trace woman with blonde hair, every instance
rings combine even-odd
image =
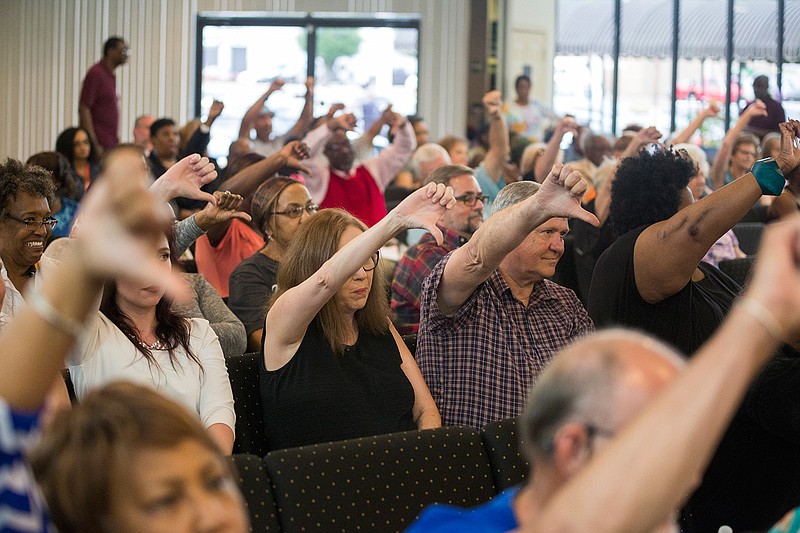
[[[432,183],[410,195],[371,229],[344,211],[336,209],[324,210],[310,219],[300,228],[282,261],[278,276],[278,288],[266,317],[262,349],[264,360],[261,389],[268,445],[272,449],[415,429],[433,428],[441,425],[440,415],[412,355],[389,320],[386,278],[380,272],[378,250],[394,235],[405,229],[425,228],[441,242],[442,234],[435,224],[441,215],[455,204],[451,187]]]

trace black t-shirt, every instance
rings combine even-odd
[[[340,355],[334,354],[315,319],[309,326],[301,344],[291,361],[276,371],[261,370],[261,393],[265,422],[266,439],[270,450],[395,432],[415,429],[412,410],[415,398],[412,386],[400,367],[402,360],[395,341],[390,332],[380,335],[360,333],[357,343]]]
[[[634,265],[634,246],[639,236],[647,227],[642,226],[625,234],[615,241],[600,257],[595,267],[590,288],[587,310],[597,327],[622,326],[643,330],[671,344],[685,354],[693,354],[713,333],[722,322],[741,288],[738,284],[713,266],[701,262],[699,266],[705,278],[696,282],[690,281],[679,292],[657,304],[649,304],[641,296],[636,285]]]
[[[232,272],[229,279],[229,292],[228,305],[231,310],[244,324],[248,336],[255,331],[264,327],[267,306],[276,286],[279,262],[272,259],[259,252],[241,261]]]

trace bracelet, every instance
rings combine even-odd
[[[41,292],[33,290],[26,294],[25,299],[26,304],[51,326],[73,337],[77,338],[81,336],[84,330],[83,324],[71,318],[66,316],[53,307],[51,303],[47,300]]]
[[[772,312],[759,301],[751,297],[744,297],[738,301],[737,305],[747,312],[753,318],[762,325],[773,338],[779,342],[783,342],[784,337],[781,325]]]
[[[781,194],[786,184],[786,180],[777,163],[773,158],[769,157],[755,162],[751,168],[751,172],[756,179],[761,189],[763,195],[768,195],[777,196]]]

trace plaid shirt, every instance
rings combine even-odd
[[[443,425],[466,425],[479,428],[490,422],[516,416],[522,412],[529,389],[538,375],[559,349],[576,337],[593,330],[593,322],[573,291],[545,279],[536,284],[526,306],[515,298],[498,269],[476,289],[470,297],[452,317],[445,317],[437,306],[437,290],[450,253],[435,268],[423,285],[422,300],[422,314],[415,358],[441,413]]]
[[[442,246],[438,245],[435,239],[431,234],[427,233],[414,245],[408,248],[398,263],[394,273],[391,289],[391,307],[394,314],[394,324],[401,335],[417,333],[420,319],[420,295],[423,283],[425,279],[444,256],[451,251],[456,249],[468,241],[455,231],[438,226],[444,237]]]

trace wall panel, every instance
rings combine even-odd
[[[89,67],[101,58],[103,41],[111,35],[122,35],[131,43],[132,51],[129,63],[116,71],[121,111],[121,140],[130,140],[134,119],[142,113],[173,117],[181,123],[189,119],[193,103],[196,17],[198,13],[212,11],[284,12],[301,11],[370,13],[379,12],[420,13],[420,92],[419,111],[428,121],[433,138],[452,132],[463,133],[466,122],[466,91],[469,0],[4,0],[1,27],[0,69],[5,75],[0,83],[0,120],[6,129],[0,140],[0,157],[26,158],[37,151],[54,149],[56,134],[78,122],[77,105],[82,79]]]

